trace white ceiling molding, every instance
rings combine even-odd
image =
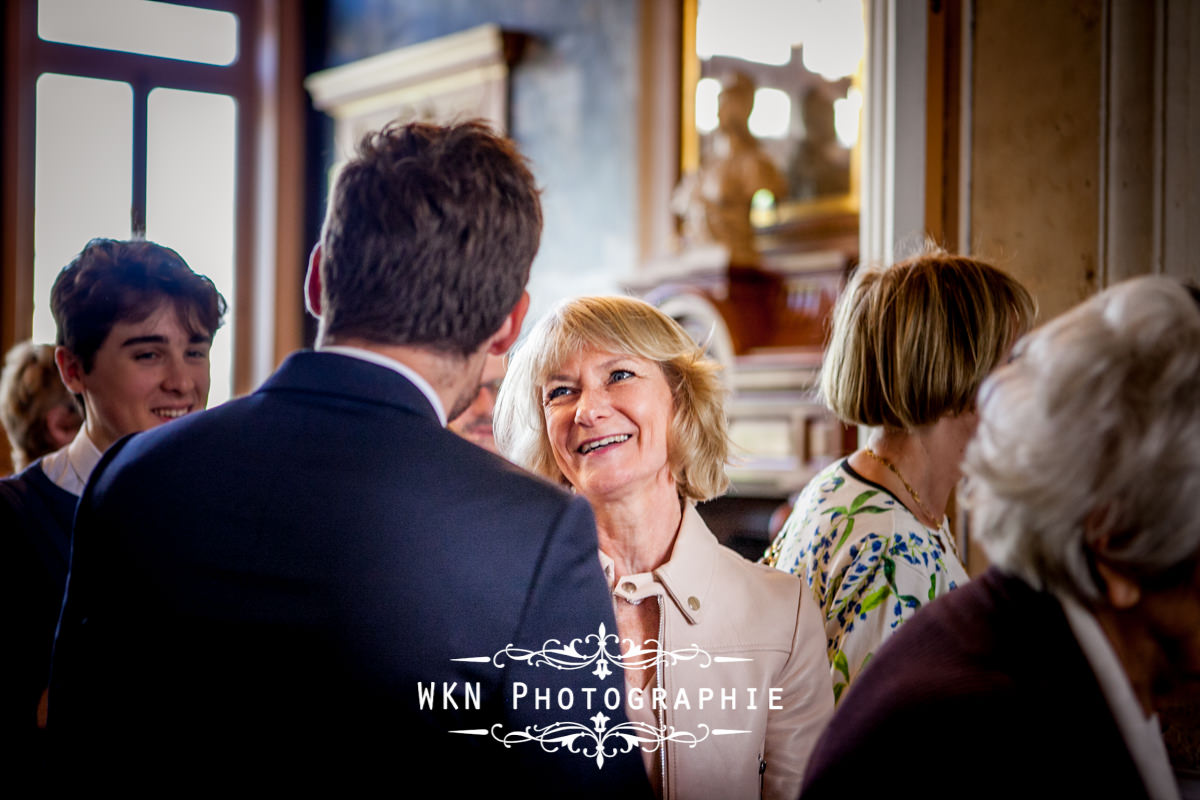
[[[304,81],[316,107],[335,118],[335,146],[340,158],[349,155],[363,134],[380,128],[392,120],[420,120],[442,123],[481,117],[503,134],[507,128],[509,67],[520,50],[520,34],[506,33],[492,23],[417,44],[316,73]]]

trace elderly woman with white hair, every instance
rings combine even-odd
[[[817,749],[805,786],[805,797],[839,797],[848,785],[863,797],[874,791],[909,794],[929,778],[913,767],[915,758],[935,758],[937,782],[974,796],[1178,797],[1155,714],[1164,693],[1200,678],[1200,309],[1188,289],[1167,278],[1146,277],[1115,285],[1021,341],[1012,360],[984,383],[979,402],[980,424],[965,458],[976,530],[995,566],[981,578],[931,604],[894,636],[844,700]]]
[[[802,581],[745,559],[716,541],[694,506],[722,492],[728,484],[724,469],[729,447],[719,369],[676,322],[648,303],[625,297],[588,297],[565,302],[536,325],[512,359],[497,402],[494,429],[501,452],[530,470],[587,498],[596,516],[600,560],[612,593],[620,644],[610,650],[632,725],[622,732],[642,747],[649,775],[659,797],[692,799],[795,798],[810,751],[833,709],[820,613]]]

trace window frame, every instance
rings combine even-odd
[[[304,98],[300,87],[303,8],[286,0],[169,0],[175,4],[229,11],[238,15],[238,57],[233,64],[221,66],[44,41],[37,37],[37,0],[18,0],[5,5],[4,30],[3,140],[0,207],[0,346],[4,351],[31,336],[33,308],[35,101],[37,78],[47,72],[123,81],[132,86],[134,98],[131,232],[135,214],[144,227],[146,194],[147,102],[151,90],[160,87],[231,95],[237,102],[234,281],[233,396],[243,395],[255,387],[286,354],[300,345],[304,334],[300,286],[303,274],[303,213]]]

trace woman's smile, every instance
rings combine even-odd
[[[583,495],[590,498],[608,497],[642,487],[672,486],[667,448],[673,409],[672,395],[660,365],[644,358],[590,348],[577,353],[555,369],[541,389],[548,434],[556,462],[566,479]]]
[[[621,444],[627,441],[632,437],[628,434],[619,434],[617,435],[607,436],[596,439],[588,440],[577,449],[577,452],[586,455],[598,450]]]

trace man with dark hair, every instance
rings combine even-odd
[[[622,703],[604,705],[605,688],[623,697],[623,678],[595,665],[602,631],[616,631],[608,591],[595,555],[597,542],[589,507],[445,430],[446,419],[470,405],[487,355],[503,353],[517,336],[529,302],[524,288],[542,229],[534,178],[513,146],[477,122],[444,127],[415,123],[369,135],[335,181],[322,238],[312,255],[305,296],[321,322],[317,351],[293,354],[254,395],[114,448],[91,483],[77,517],[71,576],[55,656],[48,720],[75,765],[86,761],[88,779],[127,785],[189,779],[350,788],[408,788],[419,774],[451,796],[480,796],[507,784],[572,795],[639,796],[648,790],[639,753],[628,739],[606,736],[625,719]]]
[[[62,602],[71,543],[70,531],[77,500],[103,452],[121,437],[154,427],[206,407],[209,387],[209,349],[226,304],[209,279],[195,273],[175,251],[151,242],[94,239],[60,272],[51,290],[51,305],[58,331],[54,356],[62,382],[74,395],[84,423],[68,445],[39,459],[17,475],[0,482],[0,528],[6,536],[1,580],[8,673],[17,677],[5,682],[0,709],[4,730],[15,731],[19,748],[35,740],[38,701],[47,685],[54,630]]]
[[[197,275],[175,251],[152,242],[95,239],[58,275],[51,291],[51,309],[57,324],[56,360],[64,383],[76,396],[83,413],[85,434],[99,452],[89,455],[87,470],[76,457],[64,469],[75,472],[78,495],[100,453],[124,435],[151,428],[205,407],[210,383],[209,349],[226,310],[225,302],[208,277]]]

